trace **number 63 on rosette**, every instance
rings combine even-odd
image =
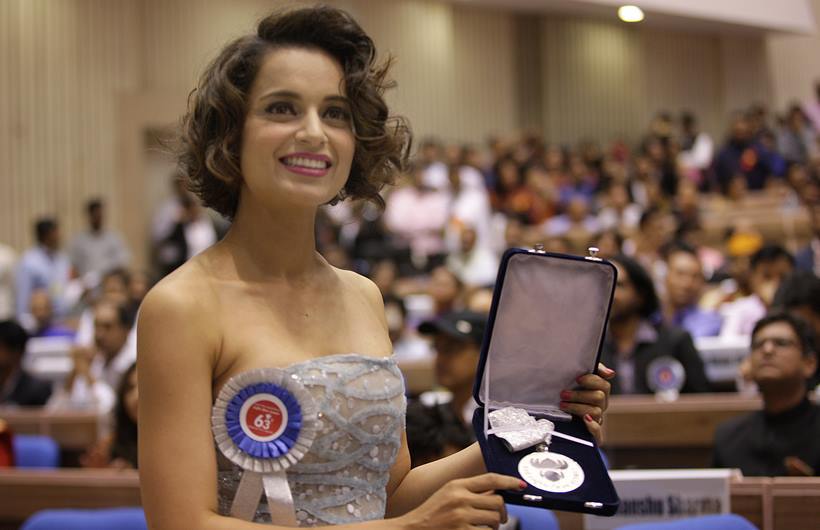
[[[272,520],[278,524],[296,526],[292,496],[285,471],[298,462],[309,450],[315,437],[317,428],[317,408],[309,391],[293,376],[289,377],[281,369],[265,368],[244,372],[233,377],[222,388],[212,409],[212,426],[217,447],[227,459],[244,470],[231,507],[231,516],[252,521],[263,490],[267,498]]]

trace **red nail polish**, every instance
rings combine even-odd
[[[567,407],[569,403],[562,401],[560,402],[559,403],[559,407],[562,408],[562,409]]]
[[[563,390],[560,394],[561,399],[567,401],[571,399],[572,395],[571,391],[567,390]]]
[[[521,480],[519,482],[519,489],[521,489],[522,490],[527,488],[528,486],[528,485],[525,481]]]
[[[577,383],[581,384],[581,381],[584,376],[588,374],[583,374],[578,376],[577,375],[576,379],[575,379]]]
[[[592,422],[594,421],[590,414],[585,414],[584,419],[588,422]]]

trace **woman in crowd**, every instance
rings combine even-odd
[[[83,467],[97,467],[138,468],[137,450],[138,430],[137,426],[138,404],[138,394],[136,362],[124,374],[117,390],[114,412],[114,431],[112,436],[106,438],[92,447],[81,457],[80,462]]]
[[[218,462],[211,426],[211,409],[216,395],[233,376],[272,366],[301,383],[314,398],[322,417],[312,449],[287,473],[299,526],[342,525],[346,528],[450,528],[496,527],[504,517],[503,501],[493,490],[518,490],[524,485],[516,478],[487,473],[477,445],[412,471],[403,429],[405,403],[401,376],[391,354],[381,295],[375,284],[351,272],[332,267],[315,249],[314,222],[318,206],[347,197],[379,200],[377,191],[403,165],[410,136],[404,120],[391,118],[383,98],[388,66],[376,64],[373,42],[349,15],[334,8],[316,7],[289,11],[262,19],[255,33],[231,42],[207,69],[189,100],[189,110],[183,121],[181,162],[191,186],[205,204],[234,220],[226,238],[186,263],[153,288],[143,302],[138,327],[140,468],[143,505],[150,528],[247,529],[263,527],[227,516],[242,471],[230,462]],[[610,385],[601,377],[590,374],[580,379],[583,390],[572,391],[567,410],[585,417],[590,431],[597,436]],[[268,520],[262,503],[253,520]],[[366,437],[344,436],[356,429],[369,433]],[[369,454],[366,470],[355,454]]]

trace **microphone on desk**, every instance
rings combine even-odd
[[[653,360],[647,367],[646,377],[648,386],[655,394],[656,400],[668,402],[676,401],[679,396],[680,391],[685,384],[686,376],[684,366],[676,359],[669,356],[663,356]]]

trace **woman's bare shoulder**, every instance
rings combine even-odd
[[[209,275],[198,260],[194,259],[186,263],[158,282],[147,294],[141,307],[143,311],[149,308],[156,309],[166,308],[170,310],[182,310],[196,308],[200,310],[206,309],[212,305],[207,302],[213,302],[215,298]]]
[[[140,307],[138,322],[138,339],[147,334],[166,334],[170,332],[176,336],[187,335],[184,331],[193,331],[204,342],[218,341],[217,326],[212,325],[216,318],[217,299],[208,274],[196,260],[191,260],[156,284],[147,294]]]
[[[382,295],[379,289],[375,283],[367,277],[353,271],[333,267],[339,278],[348,289],[352,289],[356,291],[373,303],[383,309]]]
[[[356,293],[363,298],[376,317],[386,325],[384,310],[383,296],[377,285],[370,279],[358,273],[349,270],[333,268],[338,276],[348,290]]]

